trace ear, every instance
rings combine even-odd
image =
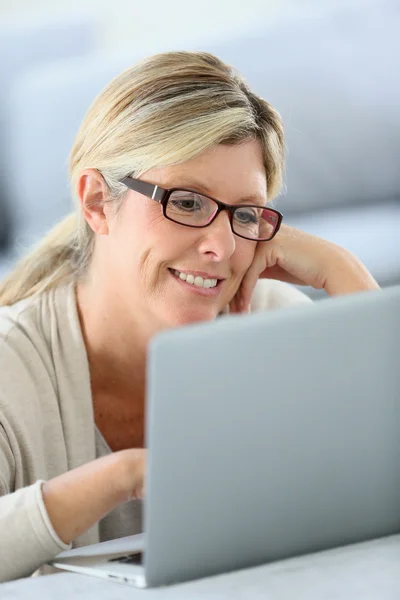
[[[95,169],[85,169],[81,173],[77,182],[77,195],[81,205],[81,209],[86,221],[94,232],[100,235],[108,235],[109,231],[106,211],[104,202],[108,199],[108,192],[106,184],[100,172]]]

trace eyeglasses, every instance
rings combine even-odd
[[[208,226],[213,222],[220,212],[224,210],[228,212],[232,231],[237,236],[254,241],[270,241],[279,230],[283,215],[277,210],[256,205],[243,204],[239,205],[229,205],[193,190],[177,188],[164,189],[158,186],[128,176],[120,181],[130,189],[140,193],[160,203],[165,217],[174,222],[186,226],[196,228],[203,228]]]

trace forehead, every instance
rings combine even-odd
[[[240,202],[244,200],[265,203],[267,199],[266,178],[263,155],[260,142],[252,140],[233,146],[220,144],[207,150],[196,157],[183,163],[167,167],[158,168],[146,173],[145,178],[163,187],[184,187],[196,190],[215,197],[228,203]]]

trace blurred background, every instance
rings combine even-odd
[[[170,49],[209,50],[239,69],[254,89],[277,108],[284,119],[288,150],[285,189],[274,205],[283,212],[286,222],[346,247],[360,257],[382,286],[400,283],[400,95],[399,62],[400,1],[392,0],[204,0],[200,4],[181,0],[135,2],[129,0],[0,0],[0,278],[10,270],[17,259],[72,208],[67,173],[68,153],[80,123],[92,100],[114,75],[146,55]]]

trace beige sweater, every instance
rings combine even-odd
[[[41,493],[42,482],[95,459],[100,454],[93,414],[89,367],[76,307],[74,287],[70,285],[61,287],[42,296],[17,303],[13,306],[0,308],[0,582],[29,575],[68,547],[57,536],[48,517]],[[259,284],[254,297],[253,310],[271,309],[310,301],[304,294],[281,282],[264,281]],[[103,541],[103,531],[108,530],[108,537],[120,537],[124,522],[121,514],[117,528],[118,519],[110,520],[107,527],[97,525],[74,541],[74,547]]]

